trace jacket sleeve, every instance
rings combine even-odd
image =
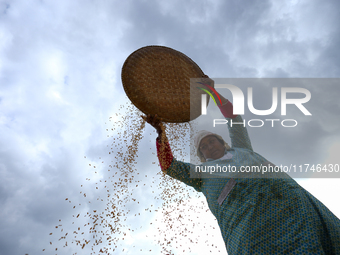
[[[165,142],[161,143],[157,138],[156,142],[157,154],[159,161],[160,166],[163,172],[172,177],[192,187],[199,192],[201,191],[201,182],[202,182],[200,178],[194,178],[190,177],[190,169],[194,169],[194,165],[189,163],[178,161],[173,157],[169,143],[170,142]]]
[[[228,121],[227,125],[228,125],[229,134],[231,141],[231,147],[235,147],[248,149],[252,151],[253,151],[247,130],[245,126],[245,122],[240,115],[233,115],[233,108],[232,103],[229,101],[223,105],[219,106],[220,110],[223,115]]]

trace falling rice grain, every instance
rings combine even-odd
[[[138,146],[143,137],[146,122],[141,113],[130,102],[126,107],[121,106],[119,112],[115,114],[115,120],[112,128],[106,130],[115,133],[109,137],[113,140],[108,153],[113,159],[107,170],[109,174],[111,169],[116,169],[115,173],[107,176],[105,180],[99,180],[112,186],[106,186],[102,189],[102,193],[107,192],[106,200],[97,198],[98,201],[105,202],[104,206],[97,203],[98,208],[92,208],[91,213],[88,211],[83,218],[81,212],[76,213],[76,219],[85,218],[86,223],[79,223],[88,230],[80,233],[74,230],[72,243],[84,250],[88,245],[93,254],[121,254],[122,250],[118,251],[120,244],[125,242],[124,237],[138,233],[138,227],[128,224],[132,217],[143,217],[141,206],[146,206],[145,211],[157,214],[162,213],[161,222],[156,224],[158,233],[154,236],[156,241],[161,248],[163,254],[173,254],[172,250],[176,242],[181,239],[186,239],[185,243],[194,243],[194,240],[190,239],[193,227],[189,218],[184,216],[186,211],[200,211],[204,209],[202,205],[190,206],[186,203],[193,197],[183,184],[158,170],[157,176],[158,180],[158,186],[153,186],[149,176],[145,175],[144,184],[138,175],[143,170],[137,168],[137,158],[140,153]],[[184,160],[188,155],[184,148],[192,139],[188,135],[192,127],[187,123],[174,124],[166,123],[161,125],[162,131],[161,143],[169,141],[174,155],[178,160]],[[138,201],[136,197],[132,197],[134,192],[143,188],[151,189],[157,193],[156,197],[150,197],[146,199],[156,201],[161,199],[161,206],[148,206],[144,201]],[[134,212],[130,217],[129,203],[138,204],[139,213]],[[69,246],[68,232],[59,239],[65,241],[64,247]],[[97,182],[95,190],[100,190]],[[155,140],[151,146],[155,147]],[[77,207],[81,211],[80,203]],[[75,226],[78,231],[81,227]],[[84,199],[87,193],[83,193]],[[159,227],[159,223],[165,227]],[[161,162],[166,159],[160,158]],[[155,163],[150,160],[150,164]],[[85,179],[90,181],[90,177]]]

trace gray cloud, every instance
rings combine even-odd
[[[339,77],[339,54],[338,1],[293,1],[280,5],[273,1],[205,1],[198,3],[194,1],[123,1],[101,2],[39,1],[29,4],[25,1],[0,2],[0,199],[2,206],[0,212],[0,254],[70,254],[83,251],[74,244],[64,248],[62,242],[57,240],[66,232],[72,233],[77,227],[88,223],[86,216],[75,219],[74,214],[105,210],[108,203],[106,184],[113,193],[112,185],[118,178],[111,166],[117,151],[110,154],[115,131],[105,131],[113,126],[108,117],[122,112],[121,107],[127,100],[120,82],[120,69],[127,56],[136,49],[148,45],[158,44],[174,48],[189,56],[211,77]],[[294,132],[282,130],[282,137],[269,133],[265,137],[262,131],[250,130],[252,141],[258,151],[270,160],[281,161],[283,155],[293,162],[326,157],[328,147],[321,152],[316,149],[338,134],[338,100],[339,90],[336,84],[326,89],[316,87],[311,91],[313,103],[310,109],[313,113],[313,122]],[[160,206],[161,201],[156,198],[162,190],[159,178],[153,130],[148,126],[141,142],[137,168],[140,174],[136,177],[131,190],[139,204],[130,200],[124,205],[131,215],[141,213],[141,217],[128,216],[129,225],[137,231],[129,251],[141,254],[141,248],[149,255],[149,248],[159,255],[159,247],[151,242],[139,243],[136,237],[144,231],[138,229],[154,219],[155,214],[142,213],[148,206]],[[274,144],[275,154],[269,140]]]

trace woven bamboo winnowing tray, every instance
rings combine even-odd
[[[188,57],[182,53],[167,47],[161,46],[146,46],[135,51],[127,58],[122,68],[122,81],[125,92],[134,105],[145,114],[157,114],[162,121],[176,123],[183,122],[187,122],[196,118],[201,115],[201,95],[203,91],[196,88],[199,84],[195,82],[190,82],[190,78],[202,78],[204,74],[197,64]]]

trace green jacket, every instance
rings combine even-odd
[[[194,178],[190,178],[190,169],[195,169],[194,165],[179,161],[173,158],[170,165],[165,171],[168,175],[183,182],[192,187],[197,191],[203,193],[207,200],[208,206],[217,220],[229,255],[236,254],[332,254],[340,254],[340,220],[312,195],[286,174],[281,174],[273,178],[249,178],[244,174],[239,173],[242,166],[259,166],[269,164],[265,158],[253,151],[246,128],[239,124],[231,126],[228,120],[228,126],[231,143],[231,148],[229,152],[234,156],[230,159],[206,162],[201,165],[202,167],[216,165],[234,167],[238,172],[234,173],[222,173],[223,176],[211,175],[207,173],[199,175]],[[233,121],[242,122],[242,118],[238,115]],[[227,192],[222,192],[226,186]]]

